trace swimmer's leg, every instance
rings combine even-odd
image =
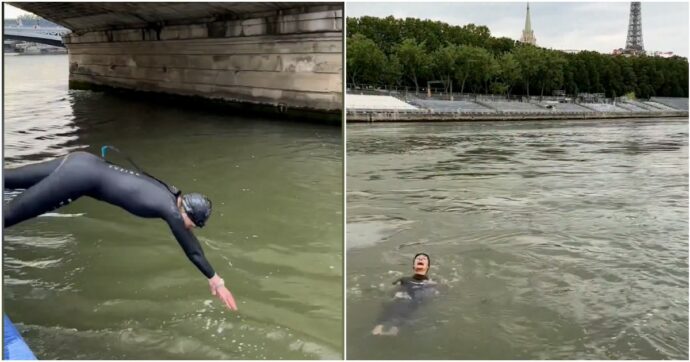
[[[372,335],[379,336],[397,336],[399,332],[399,327],[394,325],[387,328],[384,324],[379,324],[374,327],[374,328],[371,333]]]
[[[387,330],[382,332],[381,335],[392,336],[397,336],[399,331],[399,328],[396,326],[392,326]]]
[[[419,303],[411,300],[403,299],[397,299],[385,306],[383,311],[377,321],[377,324],[372,331],[372,335],[389,336],[397,336],[401,326],[405,325],[418,307]]]
[[[371,333],[373,335],[381,335],[383,331],[384,326],[381,324],[379,324],[375,326]]]
[[[63,157],[52,160],[28,165],[12,169],[3,169],[4,189],[26,189],[31,187],[39,182],[56,170],[65,158]]]
[[[72,202],[88,192],[90,186],[88,180],[80,180],[80,175],[72,175],[71,170],[62,169],[52,173],[13,199],[9,203],[3,212],[5,228],[9,227],[26,220],[56,209]]]

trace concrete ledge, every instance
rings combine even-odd
[[[331,111],[324,111],[320,109],[291,108],[281,104],[240,101],[235,101],[219,98],[210,98],[192,94],[177,94],[140,90],[136,90],[104,84],[99,84],[86,81],[69,80],[69,89],[87,90],[100,92],[104,91],[119,96],[144,102],[159,102],[163,104],[174,104],[178,106],[187,106],[192,108],[224,113],[231,112],[238,115],[259,115],[277,119],[305,122],[309,122],[331,124],[335,126],[341,126],[343,117],[341,110]]]
[[[296,72],[274,72],[246,70],[215,70],[157,67],[138,67],[93,65],[87,66],[79,65],[71,67],[71,77],[86,75],[94,77],[101,77],[110,79],[119,78],[124,82],[145,80],[161,82],[160,87],[164,88],[170,84],[178,84],[182,87],[190,87],[209,85],[245,87],[321,93],[338,93],[342,85],[330,74],[324,73]]]
[[[106,87],[101,89],[115,88],[156,93],[164,93],[181,96],[199,96],[219,101],[238,102],[245,102],[251,104],[260,104],[279,108],[298,109],[331,113],[342,113],[341,108],[333,108],[332,104],[342,104],[342,93],[320,93],[251,87],[231,86],[226,86],[211,84],[187,84],[179,82],[161,82],[154,80],[135,80],[124,78],[106,78],[101,76],[95,77],[90,75],[83,74],[70,76],[70,88],[79,89],[88,89],[99,86]],[[92,85],[85,88],[85,84]]]
[[[367,111],[353,112],[348,110],[346,114],[347,122],[441,122],[446,121],[450,122],[455,121],[515,121],[538,120],[569,120],[592,119],[648,118],[665,117],[688,117],[688,112],[679,111],[673,112],[641,112],[607,113],[590,112],[582,113],[529,113],[516,114],[504,113],[500,114],[494,113],[475,114],[465,113],[433,113],[421,111],[422,112],[401,112]]]

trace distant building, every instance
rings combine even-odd
[[[520,38],[520,42],[529,44],[534,45],[536,45],[536,39],[533,32],[531,25],[529,2],[527,5],[525,27],[522,33],[522,37]]]
[[[654,51],[652,52],[648,52],[648,55],[652,56],[665,58],[669,58],[674,56],[674,53],[671,51],[664,52],[662,51]]]
[[[634,55],[643,55],[656,57],[669,58],[673,57],[675,54],[671,51],[645,51],[641,53],[636,53],[634,54],[622,48],[612,50],[612,54],[615,55],[629,56]]]

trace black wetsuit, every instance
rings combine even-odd
[[[393,300],[385,306],[378,320],[378,324],[382,324],[387,328],[400,326],[408,321],[412,315],[424,301],[433,296],[437,293],[436,284],[428,279],[426,276],[414,275],[415,276],[401,278],[395,281],[394,284],[400,283]]]
[[[164,184],[153,178],[135,171],[129,170],[107,162],[96,156],[85,152],[75,152],[66,156],[50,161],[4,170],[4,188],[9,189],[27,189],[6,205],[4,212],[4,227],[8,227],[66,205],[82,196],[88,196],[120,207],[135,215],[146,218],[160,218],[166,221],[175,237],[189,259],[207,278],[211,278],[215,273],[205,256],[199,242],[191,231],[186,228],[181,214],[177,206],[177,197]]]

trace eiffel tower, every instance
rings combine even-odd
[[[626,45],[624,52],[628,54],[635,55],[644,54],[642,31],[641,10],[641,2],[631,2],[630,8],[629,23]]]

